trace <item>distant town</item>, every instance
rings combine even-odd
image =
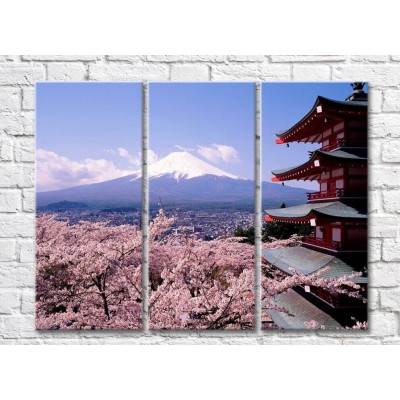
[[[239,227],[246,229],[254,225],[254,214],[246,210],[236,211],[238,210],[214,209],[202,209],[198,210],[176,209],[166,211],[167,217],[175,217],[176,220],[169,230],[171,234],[191,233],[200,239],[209,240],[220,238],[233,236],[235,229]],[[77,209],[57,210],[53,212],[56,216],[57,220],[66,221],[72,224],[76,224],[81,221],[98,222],[104,222],[112,226],[116,226],[126,224],[141,225],[141,211],[138,209],[111,209],[98,210],[90,209]],[[156,217],[158,210],[151,210],[149,217],[150,221]],[[49,213],[49,210],[39,210],[38,215],[45,213]]]
[[[166,212],[167,217],[175,217],[176,219],[171,228],[171,234],[189,233],[194,234],[198,239],[211,240],[218,238],[224,238],[233,236],[235,229],[239,227],[246,229],[254,225],[254,215],[252,212],[243,210],[239,211],[223,209],[177,210]],[[156,211],[150,211],[150,220],[154,219],[157,213]]]

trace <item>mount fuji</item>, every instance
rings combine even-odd
[[[254,203],[254,181],[240,178],[213,166],[185,151],[172,153],[148,167],[150,207],[157,207],[160,197],[165,207],[188,206],[216,206],[248,208],[252,210]],[[64,201],[71,202],[81,202],[92,208],[140,206],[142,195],[142,182],[141,171],[115,179],[103,182],[78,186],[54,191],[42,192],[37,193],[37,205],[38,209],[46,207],[51,204]],[[271,206],[280,205],[283,201],[288,205],[300,204],[306,201],[306,190],[263,182],[263,196],[269,199],[267,204]]]

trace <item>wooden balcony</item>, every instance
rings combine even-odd
[[[309,201],[312,201],[328,199],[348,198],[362,198],[367,197],[367,195],[366,191],[354,191],[347,189],[336,189],[334,190],[328,191],[312,192],[307,193],[307,197]]]
[[[310,236],[303,238],[303,243],[328,249],[337,251],[342,249],[342,244],[341,242],[325,240],[326,239],[321,239]]]

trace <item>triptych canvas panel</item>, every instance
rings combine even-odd
[[[255,83],[150,83],[145,87],[140,83],[38,83],[36,87],[37,131],[36,170],[37,205],[36,226],[36,329],[227,330],[320,329],[367,328],[367,88],[364,83],[347,83],[263,83],[259,91]],[[261,115],[261,130],[256,119]]]

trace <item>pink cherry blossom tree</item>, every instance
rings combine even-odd
[[[169,227],[173,222],[173,218],[167,218],[162,210],[151,225],[149,230],[150,266],[150,294],[149,303],[150,329],[248,329],[254,327],[254,247],[248,244],[240,243],[240,238],[219,239],[212,241],[205,241],[197,239],[189,235],[174,235],[169,233]]]
[[[140,329],[142,325],[141,264],[142,251],[140,230],[134,226],[123,225],[115,227],[102,223],[81,222],[74,225],[58,220],[52,215],[37,216],[36,234],[37,242],[37,329]],[[151,329],[253,329],[254,322],[254,246],[241,242],[241,238],[230,238],[204,241],[187,234],[173,234],[171,229],[174,219],[169,217],[161,210],[149,227],[149,323]],[[355,297],[362,297],[359,286],[352,281],[359,274],[338,278],[324,279],[320,277],[323,270],[306,277],[293,269],[291,277],[265,265],[262,271],[262,302],[264,316],[271,310],[287,311],[275,305],[273,300],[277,294],[286,292],[299,285],[317,286],[333,292]],[[299,237],[295,236],[288,239],[264,244],[271,247],[294,246],[299,245]],[[316,329],[314,321],[305,321],[305,328]],[[357,329],[363,329],[366,325],[360,322]]]
[[[36,218],[37,262],[37,283],[36,325],[38,329],[141,329],[141,233],[136,227],[124,225],[116,227],[111,227],[104,223],[83,222],[71,226],[67,222],[57,221],[54,216],[45,215]]]

